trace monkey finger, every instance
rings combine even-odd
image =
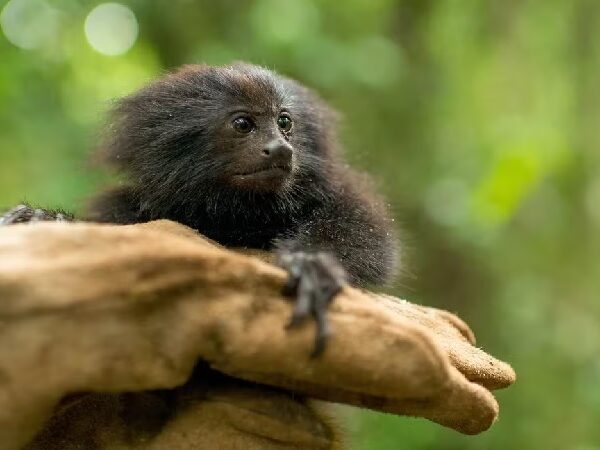
[[[296,299],[292,315],[287,327],[288,328],[292,328],[296,326],[309,316],[311,310],[315,287],[313,279],[305,274],[305,275],[300,278],[296,294]]]
[[[328,306],[332,298],[322,297],[320,298],[316,298],[313,304],[313,314],[316,324],[315,345],[311,357],[314,358],[323,353],[328,339],[331,334],[331,330],[327,316]]]
[[[18,205],[5,213],[0,219],[0,225],[9,225],[17,223],[23,219],[23,217],[29,208],[25,205]]]
[[[298,288],[300,280],[300,271],[295,271],[289,270],[288,278],[282,290],[283,295],[290,296],[296,295]]]
[[[286,251],[280,251],[277,257],[278,262],[280,266],[287,270],[288,274],[288,278],[282,290],[283,295],[290,296],[295,296],[297,292],[298,286],[302,273],[303,264],[301,258],[295,257],[295,255]]]
[[[43,210],[38,208],[36,209],[35,209],[32,216],[30,220],[30,223],[41,222],[39,221],[44,221],[46,217],[46,212]]]

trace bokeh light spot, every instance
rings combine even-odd
[[[134,14],[128,7],[117,3],[103,3],[94,8],[87,16],[84,27],[86,37],[88,42],[93,49],[105,55],[112,56],[122,55],[128,51],[135,43],[138,35],[138,23]]]
[[[0,27],[9,42],[20,48],[29,50],[38,48],[52,41],[58,35],[59,15],[58,11],[42,0],[10,0],[4,7],[0,13]]]

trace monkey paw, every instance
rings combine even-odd
[[[43,221],[56,221],[60,222],[65,221],[73,221],[73,216],[61,211],[46,210],[38,208],[33,208],[29,205],[21,204],[8,211],[0,217],[0,226],[24,223],[31,223]]]
[[[316,323],[315,346],[312,354],[314,358],[323,352],[327,339],[331,332],[327,316],[328,307],[335,296],[347,282],[346,273],[332,254],[324,252],[281,252],[279,256],[279,264],[288,271],[289,277],[284,289],[284,294],[296,298],[294,309],[287,327],[292,328],[298,325],[311,315]]]

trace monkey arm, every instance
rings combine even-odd
[[[86,216],[76,218],[80,220],[101,223],[130,224],[147,221],[140,212],[139,202],[132,188],[128,186],[123,186],[106,191],[93,197]],[[75,221],[74,215],[61,210],[53,210],[33,207],[25,203],[17,206],[0,215],[0,226],[22,223],[48,221]]]
[[[314,355],[320,354],[324,348],[330,330],[327,318],[328,305],[345,284],[364,285],[368,283],[383,283],[391,278],[396,268],[397,253],[395,239],[391,227],[391,220],[387,219],[384,213],[366,202],[361,202],[359,197],[348,194],[334,197],[334,201],[313,210],[312,214],[301,223],[294,233],[276,241],[275,246],[277,250],[279,264],[288,271],[289,277],[284,293],[297,298],[289,326],[294,327],[310,316],[316,321],[317,327]]]
[[[396,237],[392,227],[392,222],[377,205],[370,205],[347,193],[345,197],[341,196],[317,209],[305,220],[300,224],[294,233],[277,242],[276,248],[286,251],[304,251],[329,252],[335,257],[346,271],[351,284],[362,286],[369,284],[383,284],[391,280],[396,272],[398,255]]]
[[[48,210],[39,208],[35,208],[27,204],[21,204],[9,210],[0,217],[0,226],[31,222],[52,221],[62,222],[65,221],[72,221],[75,219],[72,215],[61,210]]]

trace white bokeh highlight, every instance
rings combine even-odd
[[[43,0],[10,0],[5,4],[0,13],[0,27],[7,40],[14,45],[22,49],[31,50],[39,48],[51,42],[57,37],[59,29],[59,12]]]
[[[136,42],[138,35],[138,23],[134,14],[131,9],[121,4],[115,3],[103,3],[94,8],[88,15],[85,20],[84,29],[86,38],[90,46],[99,53],[110,56],[117,56],[126,53]]]

